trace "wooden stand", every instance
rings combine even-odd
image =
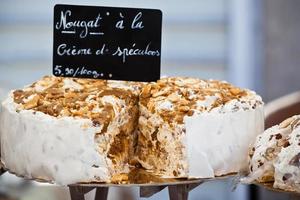
[[[91,187],[77,186],[69,186],[70,196],[71,196],[71,200],[83,200],[85,199],[84,195],[94,189],[95,189],[95,187]],[[96,189],[96,191],[95,200],[106,200],[108,195],[108,192],[109,188],[107,187],[100,187]]]
[[[159,192],[165,188],[168,187],[169,193],[169,199],[172,200],[187,200],[190,191],[198,186],[204,182],[200,182],[196,183],[188,183],[167,185],[147,186],[139,186],[140,188],[140,197],[147,198]],[[106,186],[102,184],[99,184],[99,186],[95,185],[78,185],[74,184],[76,185],[70,185],[69,188],[71,199],[72,200],[83,200],[85,199],[84,195],[94,189],[96,189],[96,194],[94,200],[107,200],[108,193],[110,185]]]

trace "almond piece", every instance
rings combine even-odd
[[[145,88],[144,86],[140,95],[141,97],[146,98],[151,96],[151,88],[152,90],[151,84],[146,85]]]
[[[179,106],[178,109],[179,111],[184,112],[188,112],[190,110],[189,106]]]
[[[241,93],[241,90],[238,88],[230,88],[229,90],[231,94],[233,94],[235,96]]]
[[[38,104],[38,100],[39,102],[40,97],[39,95],[35,95],[32,97],[33,96],[28,97],[30,98],[24,105],[23,103],[23,108],[26,109],[31,109],[37,106]]]
[[[173,93],[167,97],[169,101],[170,100],[172,102],[176,102],[180,100],[180,98],[177,94]]]
[[[289,126],[292,122],[294,120],[293,117],[291,117],[287,119],[280,123],[279,126],[281,128],[285,128]]]

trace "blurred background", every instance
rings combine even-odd
[[[258,92],[263,98],[267,102],[300,89],[300,36],[300,1],[294,0],[194,0],[178,1],[166,0],[162,1],[156,0],[149,1],[143,0],[89,0],[85,1],[65,0],[44,1],[38,0],[0,0],[0,99],[4,98],[8,91],[30,83],[44,75],[52,73],[52,30],[53,8],[56,3],[108,6],[156,8],[163,11],[162,75],[173,76],[189,76],[203,78],[223,79],[242,87],[250,88]],[[28,181],[24,181],[6,173],[0,177],[0,193],[12,198],[31,199],[70,199],[67,188],[44,184],[38,184]],[[190,192],[190,199],[204,199],[208,200],[231,199],[288,199],[286,195],[276,194],[252,187],[240,186],[233,193],[231,181],[217,181],[204,184]],[[131,191],[122,189],[113,189],[109,194],[110,199],[124,199],[124,194],[131,195],[131,199],[138,199],[138,189],[134,187]],[[167,199],[168,191],[164,189],[161,193],[155,195],[149,199]]]

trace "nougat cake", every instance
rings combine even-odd
[[[202,80],[190,78],[164,78],[154,83],[144,83],[68,78],[62,78],[47,76],[42,79],[22,89],[12,91],[9,96],[2,104],[0,120],[1,146],[1,160],[7,169],[19,175],[29,178],[49,180],[64,185],[79,182],[117,182],[129,177],[128,172],[135,166],[141,166],[151,173],[163,177],[182,178],[207,178],[237,172],[241,169],[247,167],[247,149],[257,135],[263,131],[263,103],[260,97],[252,91],[236,87],[226,82],[211,80]],[[130,167],[129,163],[136,165]]]
[[[89,182],[93,181],[108,182],[121,174],[129,171],[128,163],[134,152],[134,143],[136,135],[134,131],[138,116],[138,97],[140,85],[132,82],[66,78],[48,76],[22,89],[12,91],[7,99],[3,102],[2,106],[0,130],[1,134],[1,159],[5,166],[12,172],[28,178],[37,178],[49,180],[61,184],[67,184],[79,182]]]
[[[252,91],[236,87],[226,82],[211,80],[202,80],[191,78],[185,78],[175,77],[173,78],[164,78],[155,83],[151,83],[144,86],[140,95],[139,107],[140,111],[140,115],[138,125],[138,134],[137,159],[143,167],[155,174],[165,177],[180,178],[180,177],[197,178],[205,178],[223,175],[237,172],[240,170],[248,167],[246,160],[247,158],[249,145],[254,141],[256,136],[264,130],[264,124],[263,103],[260,97]]]
[[[285,120],[283,122],[268,129],[257,137],[256,141],[250,152],[250,162],[249,169],[250,173],[245,180],[249,182],[255,180],[259,182],[270,182],[274,181],[274,187],[290,191],[296,191],[300,192],[300,115],[296,115]]]

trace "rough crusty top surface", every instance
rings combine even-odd
[[[59,117],[79,117],[92,119],[96,124],[108,120],[113,117],[114,111],[111,105],[100,100],[103,96],[113,96],[124,100],[128,103],[135,103],[140,93],[140,105],[144,106],[153,113],[157,113],[168,122],[174,121],[178,123],[183,123],[183,117],[187,115],[190,116],[198,112],[210,112],[214,111],[221,112],[234,111],[241,108],[245,110],[254,108],[258,105],[262,104],[260,97],[250,90],[242,89],[234,86],[224,81],[208,80],[203,80],[192,78],[174,77],[161,79],[154,83],[143,84],[135,82],[114,81],[87,79],[65,78],[50,76],[45,76],[40,80],[21,90],[14,90],[13,95],[14,101],[19,105],[17,109],[22,110],[22,109],[39,111],[52,116]],[[141,92],[140,87],[144,85]]]
[[[123,105],[118,105],[112,106],[115,97],[116,98],[124,100],[127,105],[132,104],[136,104],[138,98],[140,83],[120,81],[113,81],[89,79],[65,78],[50,76],[45,76],[40,80],[20,90],[15,90],[13,93],[14,102],[17,103],[17,110],[30,110],[39,111],[55,117],[74,117],[91,119],[96,127],[99,124],[105,124],[110,121],[118,111],[113,108]],[[113,98],[105,98],[110,96]]]
[[[206,112],[233,112],[243,108],[244,110],[251,109],[255,109],[257,105],[263,104],[261,98],[252,91],[236,87],[224,81],[210,80],[203,80],[192,78],[171,77],[169,78],[164,78],[155,83],[151,83],[144,86],[140,95],[140,105],[144,106],[153,113],[157,113],[166,121],[170,123],[174,122],[179,123],[183,123],[183,116],[191,116],[195,113]]]

